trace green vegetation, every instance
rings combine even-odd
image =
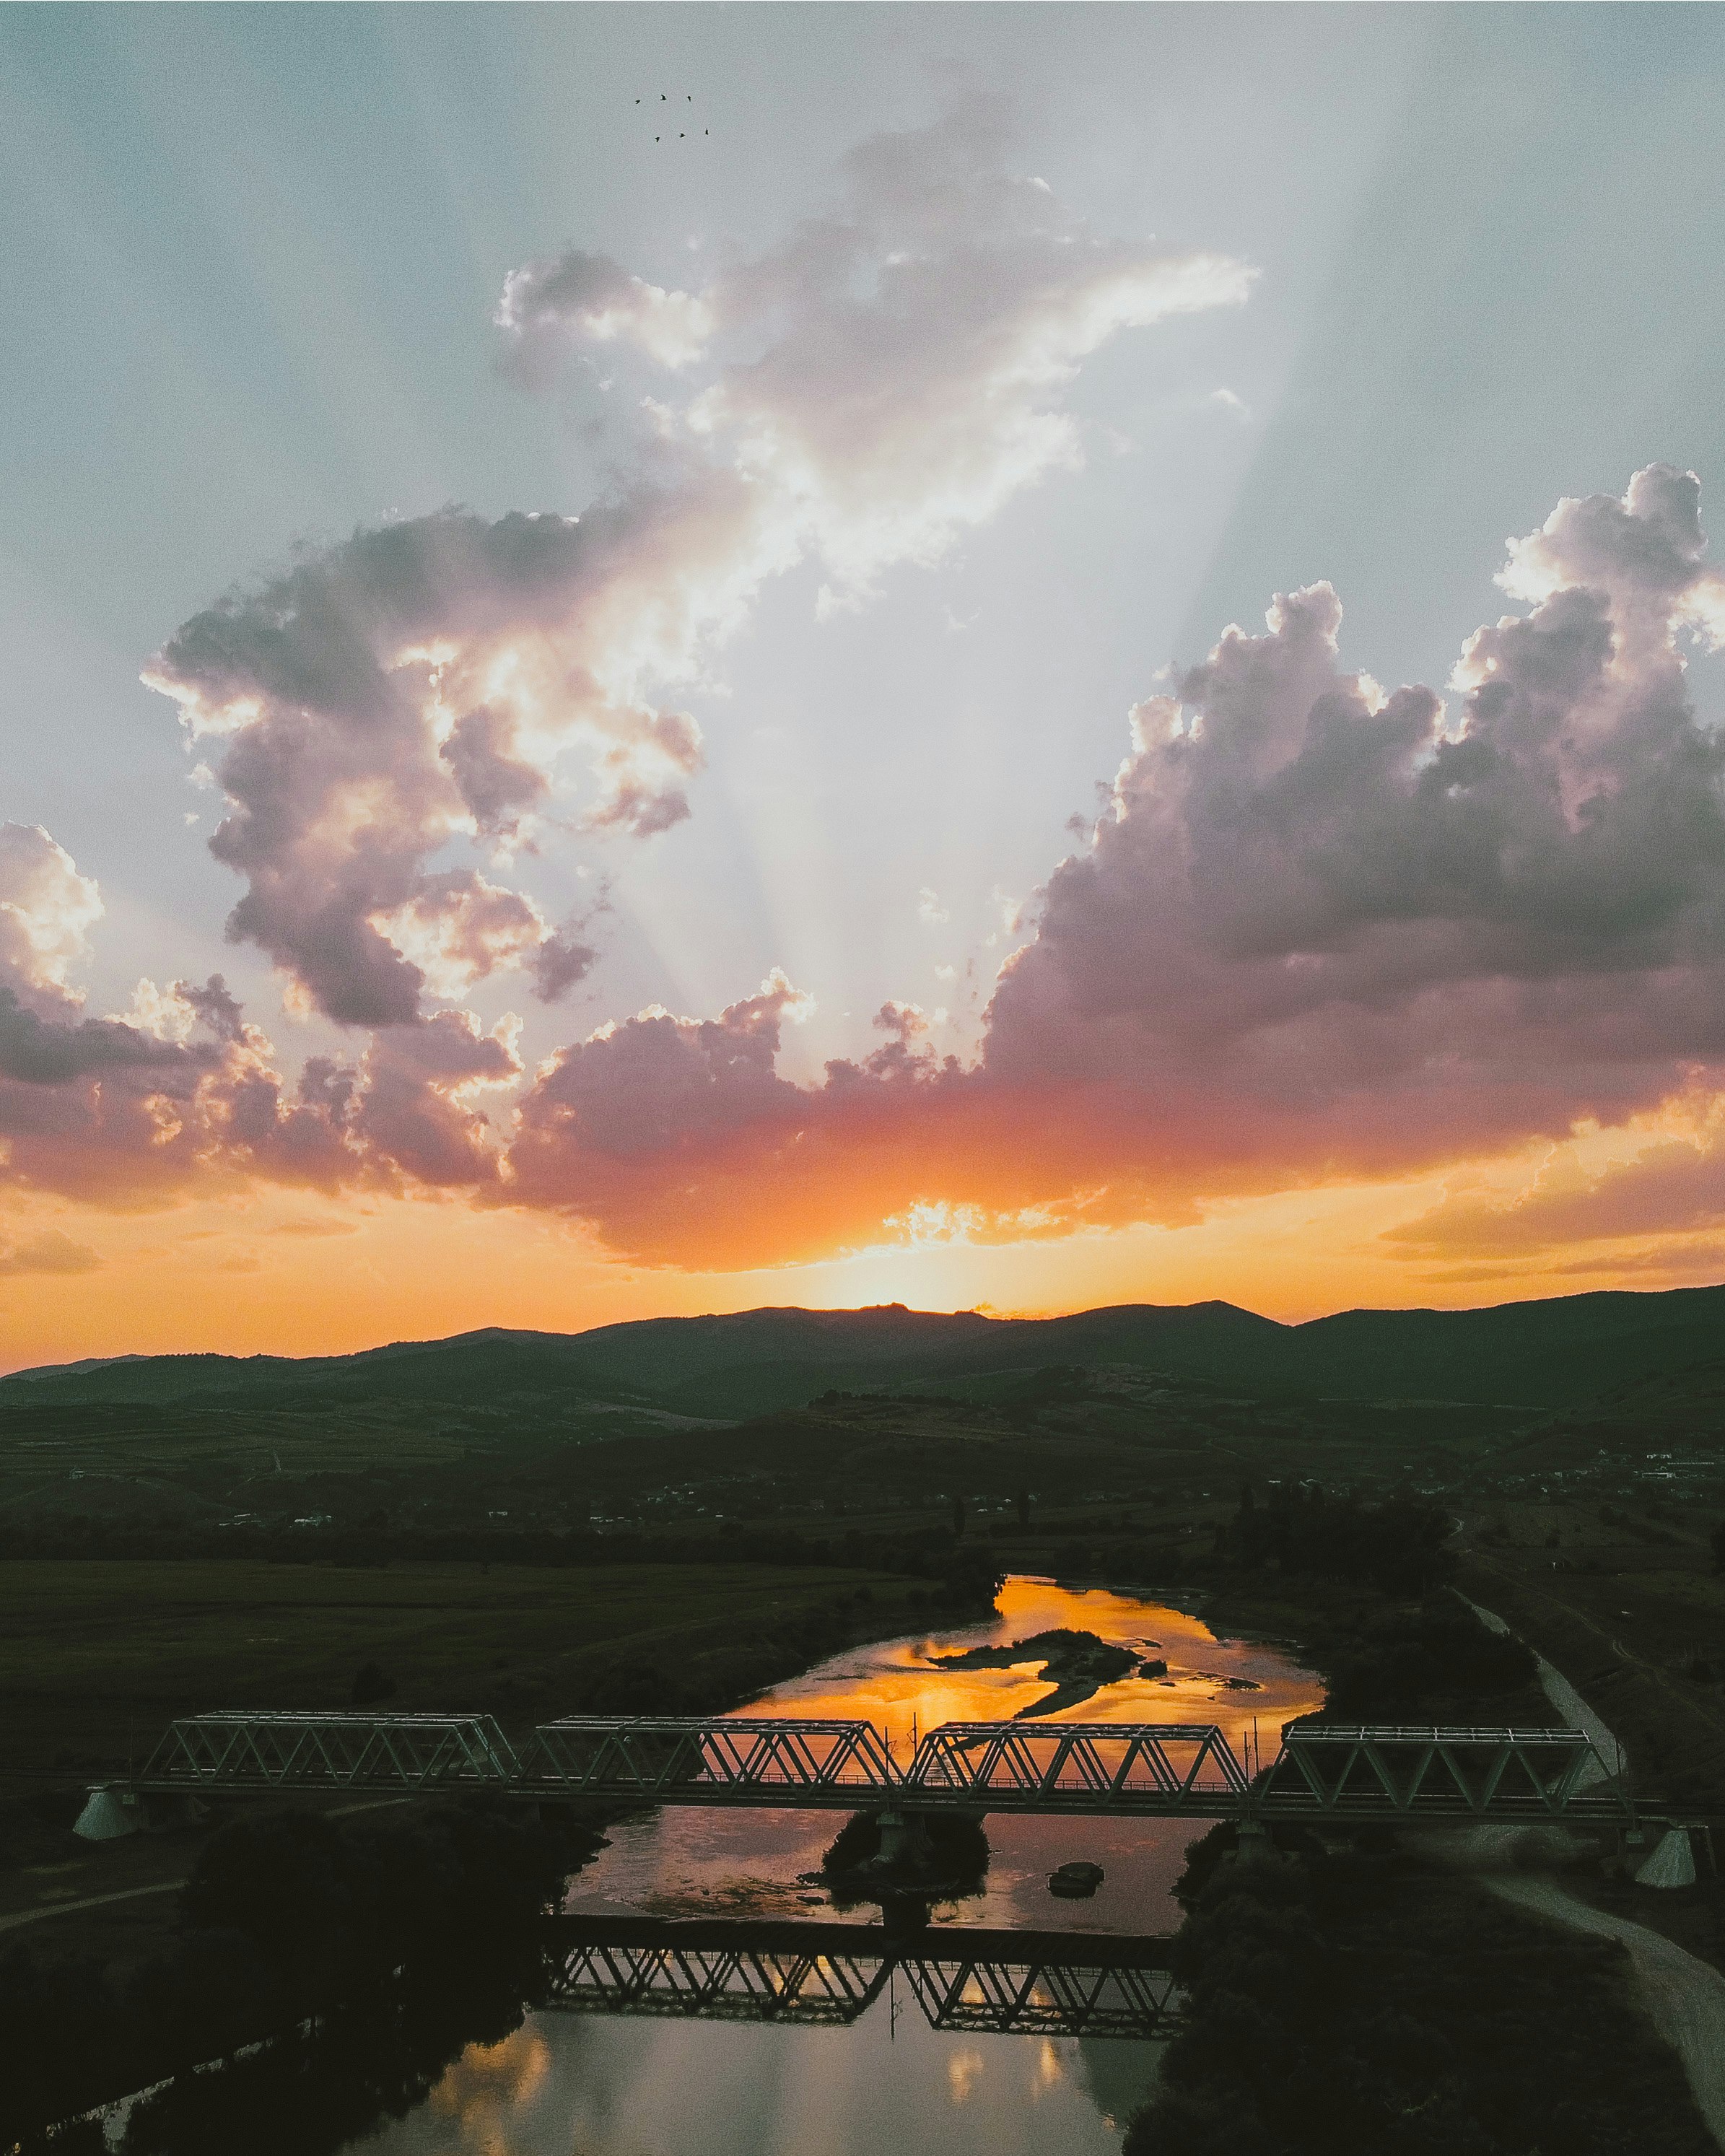
[[[1105,1504],[1195,1511],[1250,1480],[1265,1500],[1258,1534],[1289,1527],[1277,1504],[1315,1480],[1338,1497],[1409,1494],[1457,1507],[1553,1493],[1619,1502],[1657,1484],[1725,1507],[1725,1359],[1717,1348],[1725,1289],[1584,1296],[1471,1312],[1353,1312],[1291,1328],[1219,1305],[1096,1311],[1060,1320],[996,1322],[970,1313],[764,1311],[720,1318],[657,1321],[569,1337],[490,1332],[331,1359],[158,1356],[0,1380],[0,1556],[264,1556],[283,1561],[683,1562],[742,1553],[751,1562],[897,1568],[890,1544],[1047,1540],[1060,1515]]]
[[[193,2067],[322,2016],[377,2035],[422,2015],[424,2000],[444,1990],[465,1999],[480,1989],[512,2026],[536,1988],[536,1917],[559,1890],[572,1852],[514,1809],[475,1801],[337,1824],[291,1810],[232,1820],[207,1840],[181,1898],[179,1929],[147,1963],[121,1983],[98,1963],[41,1959],[25,1944],[0,1955],[0,2016],[8,2032],[9,2068],[0,2086],[0,2148],[62,2145],[54,2122],[172,2074],[181,2078],[134,2111],[123,2145],[128,2153],[187,2149],[181,2114],[208,2107]],[[275,2140],[279,2122],[254,2118],[234,2145],[311,2148]],[[451,2055],[447,2012],[436,2015],[438,2066]],[[400,2035],[381,2047],[386,2061],[400,2051]],[[464,2015],[461,2038],[475,2033]]]
[[[734,1566],[485,1569],[475,1564],[361,1569],[228,1563],[15,1562],[0,1566],[0,1704],[11,1768],[108,1773],[141,1756],[175,1715],[223,1707],[343,1708],[367,1664],[393,1681],[393,1710],[491,1712],[515,1727],[559,1713],[630,1707],[690,1712],[728,1705],[855,1638],[911,1629],[935,1608],[936,1586],[883,1573]]]
[[[719,1317],[647,1320],[569,1336],[486,1330],[443,1342],[396,1344],[357,1356],[299,1359],[201,1355],[137,1358],[23,1373],[4,1382],[5,1392],[29,1390],[39,1403],[175,1401],[269,1409],[348,1406],[357,1401],[459,1401],[504,1410],[520,1397],[585,1399],[591,1408],[740,1419],[806,1401],[821,1390],[948,1383],[952,1378],[1116,1365],[1225,1383],[1258,1394],[1553,1406],[1717,1357],[1725,1288],[1637,1294],[1614,1291],[1466,1312],[1353,1311],[1289,1327],[1218,1301],[1184,1306],[1124,1306],[1040,1321],[912,1312],[898,1304],[854,1312],[765,1309]]]
[[[1236,1517],[1217,1533],[1217,1554],[1228,1565],[1254,1572],[1272,1568],[1285,1574],[1366,1584],[1390,1594],[1424,1593],[1454,1572],[1455,1560],[1445,1548],[1454,1524],[1444,1508],[1407,1498],[1370,1507],[1353,1497],[1330,1502],[1321,1484],[1311,1482],[1274,1486],[1267,1507],[1259,1507],[1250,1484],[1245,1486]]]
[[[1527,1651],[1475,1625],[1447,1584],[1506,1616],[1564,1669],[1627,1742],[1640,1785],[1699,1810],[1725,1801],[1725,1583],[1711,1538],[1725,1507],[1725,1291],[1587,1297],[1474,1313],[1358,1313],[1291,1329],[1227,1308],[1108,1311],[1035,1324],[913,1313],[765,1312],[559,1337],[491,1334],[318,1363],[158,1358],[0,1383],[0,1706],[12,1736],[0,1818],[13,1906],[175,1876],[196,1845],[187,1836],[85,1851],[67,1835],[85,1778],[123,1769],[176,1714],[220,1705],[491,1711],[513,1730],[558,1712],[725,1707],[855,1640],[963,1620],[1007,1568],[1197,1597],[1210,1620],[1296,1638],[1329,1681],[1333,1719],[1548,1721]],[[1467,1887],[1392,1854],[1306,1851],[1293,1866],[1197,1867],[1187,1953],[1201,2010],[1134,2148],[1203,2151],[1202,2131],[1259,2132],[1271,2150],[1528,2152],[1543,2069],[1509,2089],[1505,2054],[1476,2035],[1468,1988],[1497,1997],[1466,1939],[1518,1971],[1512,2025],[1585,2093],[1596,2059],[1620,2056],[1671,2150],[1692,2146],[1670,2059],[1645,2040],[1610,1948],[1548,1936]],[[412,2102],[465,2035],[508,2029],[520,1999],[478,1994],[459,2013],[431,1983],[411,2015],[350,1998],[323,2026],[141,2114],[139,2148],[334,2148],[391,2102]],[[100,2054],[68,1966],[92,1952],[99,1994],[121,1999],[163,1944],[164,1895],[43,1926],[29,1979]],[[256,2003],[243,1928],[210,1922],[161,1998],[221,1989],[239,2024]],[[1042,1660],[1064,1705],[1109,1678],[1080,1637],[1016,1641],[1002,1656]],[[1329,2138],[1307,2141],[1292,2105],[1316,2069],[1253,2080],[1242,2062],[1261,2038],[1269,2057],[1319,2061],[1331,2087],[1312,2102]],[[1589,2093],[1590,2124],[1562,2138],[1602,2156],[1627,2112]],[[1700,1951],[1720,1949],[1716,1889],[1691,1889]],[[1668,1897],[1658,1920],[1679,1929],[1689,1902]],[[1400,2022],[1378,2002],[1411,1984]]]
[[[1040,1663],[1042,1675],[1055,1687],[1050,1692],[1019,1711],[1019,1719],[1051,1713],[1079,1703],[1139,1666],[1138,1654],[1085,1632],[1062,1629],[1046,1631],[999,1647],[980,1647],[930,1658],[934,1666],[1005,1669],[1027,1663]]]
[[[1190,1996],[1189,2023],[1168,2046],[1155,2097],[1127,2132],[1125,2156],[1231,2156],[1243,2145],[1284,2156],[1511,2156],[1561,2148],[1567,2156],[1707,2156],[1713,2146],[1671,2055],[1631,2000],[1620,1948],[1537,1923],[1493,1901],[1481,1887],[1393,1853],[1302,1851],[1299,1860],[1223,1862],[1220,1830],[1195,1848],[1183,1891],[1191,1910],[1176,1942],[1176,1966]]]
[[[834,1907],[844,1911],[870,1902],[886,1903],[901,1895],[926,1905],[928,1899],[955,1900],[980,1894],[984,1889],[992,1853],[983,1824],[978,1820],[937,1815],[919,1820],[907,1844],[888,1866],[880,1862],[881,1837],[877,1813],[852,1814],[823,1854],[821,1870]]]

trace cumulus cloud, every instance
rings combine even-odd
[[[1170,696],[1134,712],[1135,745],[1089,849],[1060,867],[1041,896],[1035,939],[1009,963],[990,1011],[987,1067],[1160,1084],[1202,1074],[1230,1097],[1323,1113],[1354,1100],[1444,1102],[1447,1142],[1461,1117],[1481,1141],[1540,1125],[1540,1096],[1561,1128],[1582,1114],[1615,1119],[1669,1089],[1683,1060],[1715,1058],[1725,1045],[1725,748],[1687,701],[1679,631],[1708,622],[1719,578],[1702,562],[1693,477],[1654,467],[1618,503],[1567,505],[1511,558],[1519,588],[1539,562],[1538,603],[1471,638],[1456,670],[1457,713],[1417,686],[1388,694],[1339,664],[1340,605],[1327,585],[1277,600],[1260,638],[1232,629]],[[1681,569],[1672,535],[1694,535]]]
[[[660,290],[579,249],[513,273],[497,316],[511,366],[542,382],[550,355],[625,340],[671,366],[717,354],[711,377],[680,406],[655,401],[662,433],[706,444],[750,480],[756,513],[779,532],[775,552],[788,560],[814,553],[836,575],[839,600],[894,562],[935,560],[962,528],[979,523],[1053,467],[1081,461],[1081,434],[1060,398],[1084,360],[1120,331],[1245,300],[1255,273],[1241,262],[1214,253],[1103,238],[1062,207],[1046,184],[1014,172],[1013,125],[1001,105],[979,99],[932,126],[871,137],[844,160],[841,192],[830,213],[800,225],[775,248],[725,268],[701,294]]]
[[[903,1188],[906,1158],[926,1144],[922,1109],[959,1096],[959,1066],[922,1045],[927,1023],[916,1006],[887,1003],[875,1017],[883,1045],[860,1061],[829,1060],[821,1086],[802,1088],[776,1073],[783,1025],[805,1018],[813,1004],[777,969],[758,991],[708,1020],[677,1016],[655,1006],[547,1059],[521,1105],[501,1199],[576,1214],[596,1224],[613,1242],[655,1262],[768,1263],[878,1234],[884,1206]]]
[[[1087,845],[1059,866],[1027,910],[1028,938],[1001,969],[977,1066],[934,1065],[900,1009],[889,1050],[801,1089],[776,1076],[769,1028],[750,1033],[747,1088],[719,1145],[709,1146],[711,1087],[695,1083],[634,1146],[636,1155],[675,1152],[684,1188],[695,1188],[720,1157],[734,1196],[748,1131],[778,1207],[852,1230],[896,1179],[881,1220],[943,1202],[979,1224],[1193,1219],[1214,1199],[1337,1176],[1384,1175],[1630,1118],[1684,1089],[1716,1087],[1725,1060],[1725,747],[1687,697],[1686,643],[1718,639],[1721,578],[1705,562],[1693,475],[1651,466],[1619,498],[1563,503],[1540,533],[1512,547],[1503,582],[1530,604],[1468,639],[1451,682],[1454,706],[1420,685],[1389,692],[1342,664],[1340,603],[1325,584],[1276,599],[1260,636],[1230,628],[1203,664],[1132,713],[1133,747]],[[1689,1229],[1715,1218],[1700,1156],[1680,1147],[1612,1173],[1584,1195],[1594,1219]],[[527,1103],[539,1199],[561,1202],[546,1152],[602,1149],[605,1115],[558,1123],[544,1078]],[[1577,1194],[1548,1192],[1498,1227],[1511,1240],[1579,1227]],[[617,1209],[621,1240],[638,1249],[672,1231],[577,1176],[566,1202]]]
[[[644,490],[574,518],[511,514],[494,522],[454,510],[370,532],[307,557],[260,588],[223,599],[175,633],[145,678],[175,698],[192,737],[225,740],[217,773],[229,803],[210,850],[247,880],[228,932],[261,947],[316,1007],[342,1024],[398,1025],[417,1017],[430,968],[437,991],[458,995],[499,967],[526,963],[552,932],[528,900],[467,872],[429,871],[429,858],[454,839],[512,839],[551,785],[551,767],[564,747],[587,744],[598,781],[588,820],[644,833],[686,814],[684,785],[701,758],[694,721],[643,702],[643,680],[686,671],[693,630],[707,603],[695,593],[702,549],[721,577],[730,562],[723,480],[669,498]]]
[[[628,272],[608,256],[572,249],[557,257],[536,259],[509,273],[494,321],[505,337],[503,364],[531,388],[548,387],[566,355],[615,342],[628,344],[666,367],[677,368],[701,357],[714,328],[712,306],[705,298],[656,286]]]
[[[1725,1218],[1718,1113],[1725,1074],[1725,741],[1698,718],[1688,691],[1689,654],[1725,631],[1721,576],[1707,562],[1693,475],[1651,466],[1620,497],[1563,502],[1538,532],[1512,544],[1501,583],[1523,606],[1467,639],[1446,691],[1384,688],[1343,664],[1340,602],[1327,584],[1277,598],[1259,635],[1232,627],[1169,693],[1140,704],[1106,814],[1025,906],[1002,901],[1017,948],[1001,968],[974,1065],[937,1054],[916,1005],[883,1004],[874,1050],[798,1085],[778,1070],[783,1031],[809,1004],[781,973],[711,1019],[647,1009],[523,1070],[512,1019],[487,1031],[470,1013],[424,1005],[505,964],[527,968],[547,996],[582,978],[593,957],[579,921],[553,928],[531,901],[477,873],[424,862],[463,758],[495,783],[472,821],[507,822],[518,742],[492,681],[454,759],[425,731],[422,796],[377,792],[374,738],[430,727],[385,681],[357,746],[314,712],[316,652],[282,628],[270,719],[239,714],[222,782],[239,806],[223,843],[257,868],[249,900],[282,924],[280,950],[335,1014],[367,1015],[372,1040],[352,1062],[314,1056],[290,1084],[222,983],[141,986],[124,1014],[86,1019],[66,986],[99,894],[43,833],[12,842],[10,937],[0,950],[0,1137],[13,1181],[120,1204],[203,1180],[446,1191],[567,1213],[649,1262],[757,1264],[912,1232],[1018,1238],[1132,1220],[1189,1221],[1217,1199],[1330,1178],[1399,1173],[1691,1105],[1632,1161],[1585,1176],[1558,1163],[1512,1202],[1459,1194],[1400,1236],[1409,1250],[1481,1258],[1623,1237],[1702,1235]],[[316,814],[295,820],[248,769],[292,773],[306,756]],[[443,646],[419,664],[449,679]]]
[[[0,1180],[116,1209],[169,1203],[190,1192],[234,1192],[258,1181],[324,1190],[485,1186],[499,1173],[499,1133],[485,1112],[485,1098],[521,1076],[513,1019],[485,1032],[470,1013],[444,1011],[376,1031],[357,1063],[313,1055],[291,1083],[275,1066],[275,1049],[217,975],[204,983],[140,981],[123,1014],[85,1019],[63,978],[84,921],[100,912],[96,887],[44,832],[12,849],[14,919],[23,924],[0,949]],[[463,883],[458,905],[433,915],[479,942],[520,931],[511,907]],[[535,962],[547,967],[547,993],[558,992],[580,976],[591,956],[567,926],[535,937]],[[431,962],[461,960],[439,949]]]
[[[229,805],[210,848],[246,880],[228,932],[269,952],[296,994],[341,1024],[398,1027],[501,968],[525,968],[553,993],[576,978],[576,952],[523,894],[431,862],[451,842],[517,847],[565,779],[560,759],[584,755],[590,775],[582,814],[590,829],[652,836],[685,817],[702,744],[694,718],[665,701],[701,671],[767,578],[817,556],[850,597],[892,561],[926,561],[1053,465],[1077,460],[1081,439],[1060,398],[1081,362],[1119,330],[1244,297],[1250,272],[1222,256],[1102,239],[1009,168],[1009,141],[999,116],[980,105],[927,129],[879,137],[850,154],[835,211],[692,294],[652,284],[606,257],[576,249],[511,271],[495,316],[506,367],[530,386],[543,385],[561,360],[605,349],[683,374],[664,397],[639,400],[640,434],[611,491],[578,516],[439,511],[305,552],[280,573],[219,600],[170,637],[145,679],[177,701],[191,742],[223,744],[213,767]]]
[[[69,978],[70,972],[89,955],[88,932],[104,912],[97,883],[79,873],[70,856],[39,826],[0,822],[0,976],[16,997],[53,1010],[82,1000]]]

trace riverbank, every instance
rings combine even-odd
[[[1681,2010],[1642,1982],[1663,1943],[1620,1918],[1555,1928],[1558,1900],[1584,1905],[1549,1883],[1532,1892],[1507,1871],[1489,1879],[1421,1850],[1415,1837],[1361,1833],[1350,1840],[1279,1833],[1277,1858],[1231,1861],[1224,1829],[1194,1850],[1174,1959],[1189,1986],[1189,2022],[1168,2048],[1157,2092],[1127,2133],[1127,2156],[1204,2156],[1255,2133],[1291,2156],[1450,2156],[1459,2148],[1497,2156],[1561,2145],[1568,2156],[1617,2156],[1647,2147],[1712,2156],[1711,2083],[1686,2076]],[[1302,1656],[1328,1680],[1327,1716],[1343,1721],[1553,1723],[1574,1712],[1547,1698],[1534,1654],[1485,1626],[1454,1596],[1399,1597],[1381,1581],[1337,1580],[1238,1562],[1245,1537],[1225,1538],[1200,1585],[1211,1624],[1300,1640]],[[1649,2002],[1666,2015],[1676,2049],[1648,2019]]]
[[[1498,1612],[1522,1637],[1561,1669],[1620,1739],[1634,1765],[1639,1789],[1686,1811],[1725,1816],[1725,1689],[1713,1644],[1725,1620],[1725,1579],[1714,1575],[1706,1548],[1669,1528],[1666,1543],[1637,1552],[1635,1570],[1608,1568],[1605,1558],[1568,1556],[1558,1560],[1528,1549],[1470,1544],[1458,1583],[1472,1598]]]
[[[1125,2156],[1214,2156],[1255,2140],[1287,2156],[1514,2156],[1538,2148],[1597,2156],[1656,2148],[1665,2156],[1714,2156],[1714,2144],[1675,2056],[1635,2003],[1627,1953],[1615,1939],[1583,1939],[1496,1898],[1481,1883],[1403,1852],[1304,1847],[1282,1858],[1207,1865],[1214,1851],[1195,1853],[1191,1914],[1174,1946],[1174,1965],[1189,1994],[1189,2023],[1168,2047],[1157,2092],[1126,2136]]]
[[[850,1643],[896,1635],[932,1617],[973,1605],[935,1583],[880,1573],[725,1566],[674,1572],[657,1566],[486,1573],[476,1567],[402,1567],[375,1571],[172,1562],[153,1564],[33,1561],[0,1564],[0,1714],[9,1736],[0,1786],[0,1917],[148,1887],[183,1875],[196,1838],[179,1834],[91,1845],[71,1835],[89,1781],[121,1775],[148,1751],[175,1715],[220,1707],[336,1710],[350,1706],[361,1671],[372,1670],[374,1703],[392,1711],[493,1712],[511,1732],[567,1712],[722,1712]],[[313,1810],[343,1802],[309,1797]]]
[[[894,1575],[787,1574],[728,1567],[675,1583],[660,1570],[645,1584],[628,1569],[489,1582],[471,1567],[459,1573],[453,1608],[433,1599],[449,1580],[401,1572],[371,1579],[294,1573],[288,1601],[274,1604],[279,1634],[246,1691],[279,1705],[303,1704],[315,1656],[340,1671],[360,1643],[391,1631],[397,1666],[412,1672],[388,1705],[424,1707],[446,1685],[464,1705],[515,1703],[511,1724],[557,1711],[604,1711],[607,1700],[641,1711],[723,1712],[846,1646],[903,1635],[929,1617],[962,1614],[966,1600]],[[0,1995],[14,2028],[43,2003],[78,1994],[113,2000],[117,2018],[103,2046],[73,2051],[54,2104],[63,2117],[121,2092],[113,2079],[135,2088],[171,2071],[180,2055],[153,2039],[141,2005],[155,1972],[179,1950],[182,1882],[209,1845],[208,1831],[193,1828],[90,1845],[69,1833],[85,1789],[48,1773],[34,1788],[16,1777],[8,1811],[17,1861],[1,1872]],[[261,1625],[260,1591],[280,1593],[280,1582],[249,1577],[186,1579],[187,1567],[166,1568],[172,1577],[141,1614],[141,1630],[160,1636],[185,1612],[177,1652],[162,1653],[147,1680],[165,1707],[231,1699],[249,1641],[235,1630],[238,1606]],[[125,1618],[117,1590],[62,1642],[60,1668],[132,1666],[138,1648],[114,1645]],[[314,1821],[389,1810],[410,1834],[425,1802],[346,1798],[312,1794],[287,1810]],[[624,1809],[582,1808],[567,1869],[577,1871]],[[277,2024],[261,2005],[241,2031],[246,2041],[270,2035]],[[513,1650],[501,1673],[488,1651],[506,1618]],[[189,2037],[190,2056],[214,2056],[228,2046],[213,2030],[203,2046]],[[352,1644],[338,1660],[327,1635],[344,1626]],[[264,1693],[287,1668],[286,1699]],[[42,1743],[41,1718],[32,1725],[26,1694],[22,1724]],[[17,1642],[10,1648],[14,1698],[18,1698]],[[256,1819],[271,1808],[246,1806],[238,1815]]]

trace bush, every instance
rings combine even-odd
[[[1445,1700],[1500,1699],[1521,1691],[1537,1681],[1537,1659],[1520,1640],[1489,1630],[1463,1604],[1443,1596],[1409,1614],[1393,1614],[1378,1618],[1335,1656],[1325,1711],[1327,1717],[1344,1723],[1435,1719]]]
[[[79,2104],[75,2094],[90,2057],[111,2049],[115,2041],[116,2014],[100,1965],[90,1960],[41,1963],[30,1948],[19,1944],[0,1955],[0,2030],[4,2031],[7,2069],[0,2076],[0,2148],[36,2136]]]
[[[1623,1949],[1544,1928],[1494,1901],[1484,1888],[1395,1857],[1312,1856],[1304,1861],[1217,1865],[1175,1941],[1175,1967],[1189,1996],[1188,2022],[1168,2048],[1158,2089],[1127,2133],[1123,2156],[1183,2156],[1219,2149],[1217,2118],[1277,2156],[1517,2156],[1562,2148],[1568,2156],[1616,2156],[1656,2147],[1666,2156],[1706,2156],[1712,2145],[1671,2055],[1648,2024],[1625,2012]]]

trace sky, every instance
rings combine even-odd
[[[1604,6],[0,8],[0,1368],[136,1351],[334,1352],[496,1323],[567,1330],[663,1312],[884,1302],[1022,1312],[1223,1297],[1291,1320],[1358,1304],[1446,1306],[1725,1278],[1725,578],[1707,550],[1725,431],[1725,18],[1714,8]]]

